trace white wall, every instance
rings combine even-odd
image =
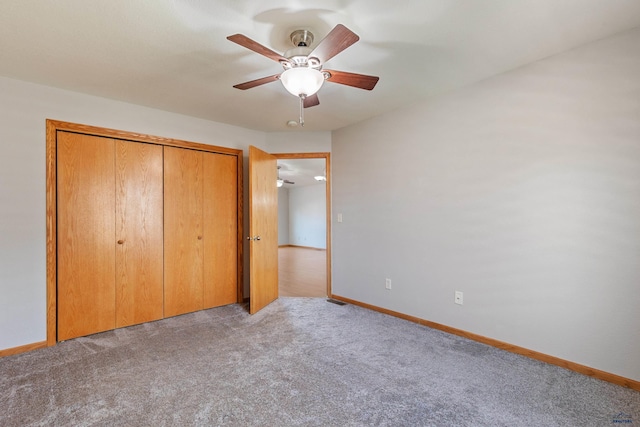
[[[4,78],[0,79],[0,183],[0,350],[46,340],[46,331],[45,172],[45,122],[46,118],[142,133],[246,150],[249,144],[265,148],[265,134],[227,125],[165,112],[128,104]]]
[[[266,134],[266,150],[270,153],[298,153],[321,152],[331,152],[331,132],[322,132],[318,131],[314,132],[299,131],[297,132],[275,132]]]
[[[640,48],[640,28],[545,60],[428,101],[332,133],[333,213],[343,213],[344,223],[333,222],[333,293],[436,322],[634,379],[640,381]],[[464,306],[453,304],[455,290],[464,291]],[[385,278],[393,279],[393,290],[385,290]]]
[[[312,185],[308,186],[290,188],[289,190],[289,244],[297,246],[303,246],[321,249],[326,249],[326,193],[325,185]]]
[[[278,245],[290,245],[289,230],[289,190],[283,186],[278,188]]]

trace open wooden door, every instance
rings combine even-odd
[[[278,205],[276,180],[277,182],[277,162],[275,157],[250,145],[249,150],[249,216],[250,228],[249,232],[250,248],[250,313],[254,314],[278,298]]]

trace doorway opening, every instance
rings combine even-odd
[[[278,190],[278,260],[279,292],[280,296],[308,297],[327,297],[331,295],[331,258],[330,153],[282,153],[275,155],[279,169],[279,177],[284,183]]]

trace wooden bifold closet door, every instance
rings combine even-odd
[[[115,176],[114,170],[115,156],[114,140],[72,133],[62,132],[58,136],[57,168],[58,242],[58,341],[112,329],[115,325]]]
[[[238,163],[241,153],[226,154],[62,131],[57,131],[57,340],[63,340],[185,313],[237,302],[239,298],[238,231]]]
[[[165,316],[171,316],[237,302],[237,161],[235,157],[221,154],[203,152],[172,147],[165,147],[164,162],[165,251],[164,256],[165,297],[164,302]]]
[[[204,186],[204,203],[203,207],[204,217],[204,251],[207,261],[204,265],[204,289],[203,299],[204,309],[234,303],[237,299],[237,278],[238,274],[237,247],[238,226],[237,221],[237,199],[238,195],[237,186],[237,159],[233,156],[210,153],[203,153],[205,183],[211,183]]]
[[[116,144],[116,297],[115,328],[161,319],[163,314],[163,146],[118,140]]]
[[[203,285],[204,281],[203,270],[203,189],[202,152],[172,147],[165,147],[164,178],[165,191],[164,195],[165,235],[164,271],[165,277],[165,316],[171,316],[203,309]]]
[[[162,190],[162,147],[88,135],[60,132],[58,139],[58,339],[62,340],[162,318],[163,279],[162,262],[163,243]]]

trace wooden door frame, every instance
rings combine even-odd
[[[237,260],[238,264],[237,289],[237,303],[243,303],[243,243],[243,154],[242,150],[150,135],[54,120],[46,119],[46,292],[47,346],[54,346],[57,342],[57,131],[63,131],[151,144],[176,147],[235,156],[237,160],[237,235]]]
[[[327,297],[330,298],[332,294],[332,272],[331,249],[331,221],[332,217],[331,210],[331,177],[330,152],[310,152],[308,153],[271,153],[277,160],[284,159],[325,159],[326,177],[325,191],[326,205],[326,255]]]

